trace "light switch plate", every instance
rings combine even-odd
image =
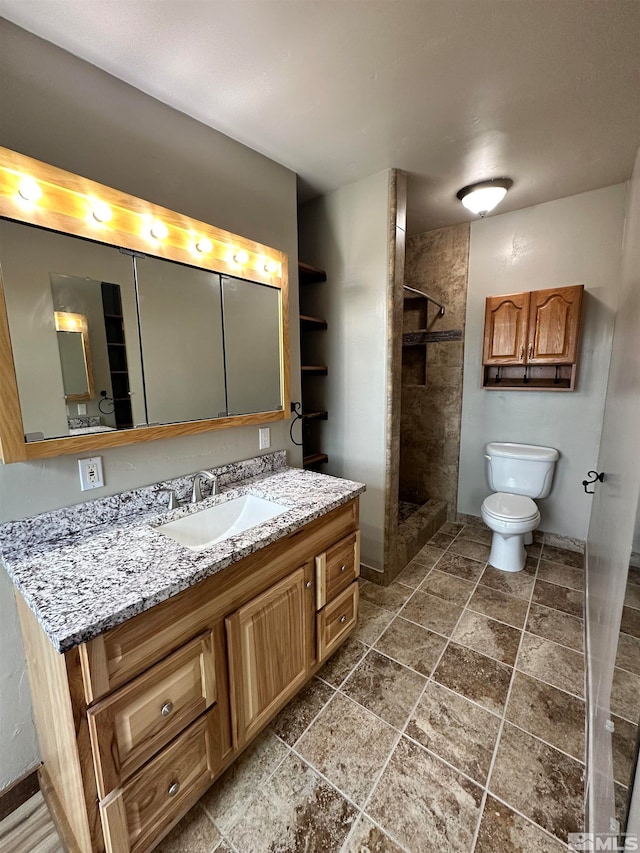
[[[84,491],[102,487],[104,486],[104,481],[101,456],[78,460],[80,476],[81,491]]]
[[[259,428],[259,449],[267,449],[271,446],[270,435],[270,427],[265,427],[263,428]]]

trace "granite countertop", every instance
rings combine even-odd
[[[192,477],[167,482],[0,526],[0,548],[5,568],[56,649],[63,653],[165,600],[357,497],[367,488],[363,484],[285,466],[285,452],[280,452],[211,470],[219,475],[221,494],[170,512],[159,512],[159,488],[174,488],[179,496],[187,495]],[[281,515],[195,553],[154,529],[161,524],[248,493],[285,505],[288,509]]]

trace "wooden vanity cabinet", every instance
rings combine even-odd
[[[57,653],[18,593],[17,600],[29,667],[35,717],[43,761],[40,783],[69,851],[84,853],[141,853],[152,850],[260,731],[303,686],[350,633],[357,621],[359,558],[358,503],[356,499],[162,603],[63,655]]]
[[[584,285],[573,286],[491,297],[486,298],[483,346],[483,388],[497,390],[573,390],[575,383],[581,310]]]

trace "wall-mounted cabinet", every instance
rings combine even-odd
[[[571,390],[575,389],[581,309],[584,285],[489,297],[486,301],[483,347],[483,365],[482,384],[484,389],[503,390]]]

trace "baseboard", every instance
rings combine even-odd
[[[0,821],[1,821],[29,799],[40,789],[38,773],[38,768],[35,768],[16,780],[7,787],[0,791]]]

